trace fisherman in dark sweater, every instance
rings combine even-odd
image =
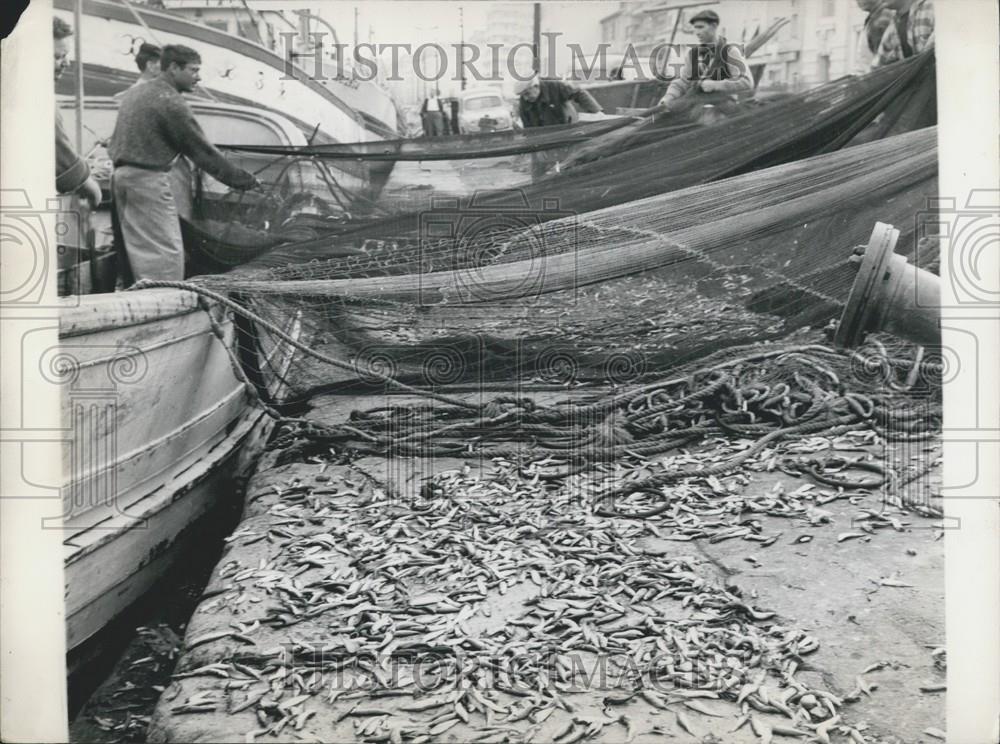
[[[528,80],[519,79],[514,82],[514,91],[518,98],[517,114],[524,128],[540,127],[574,123],[578,120],[580,111],[590,114],[604,113],[601,106],[587,91],[572,84],[557,80],[543,80],[537,74]],[[534,180],[544,177],[549,168],[557,163],[557,154],[551,151],[540,150],[531,154],[531,173]]]
[[[200,57],[193,49],[179,45],[168,45],[162,49],[160,77],[129,89],[123,98],[109,150],[115,168],[112,189],[119,221],[132,274],[135,279],[179,280],[184,278],[184,255],[180,224],[169,173],[177,156],[184,155],[209,174],[232,188],[244,190],[259,186],[254,175],[231,164],[220,151],[208,141],[181,93],[191,91],[199,81]]]
[[[527,80],[517,80],[514,85],[514,91],[518,98],[518,114],[523,126],[527,128],[573,123],[577,120],[578,109],[586,113],[603,113],[601,106],[587,91],[572,84],[556,80],[542,80],[537,75]]]

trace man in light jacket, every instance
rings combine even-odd
[[[887,6],[895,12],[893,22],[889,23],[882,37],[878,50],[872,63],[874,69],[918,54],[934,46],[935,20],[933,0],[886,0]]]

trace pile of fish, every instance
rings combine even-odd
[[[873,458],[890,436],[921,443],[936,424],[940,409],[932,386],[914,395],[885,383],[908,367],[887,357],[868,381],[857,374],[872,359],[815,346],[759,350],[681,375],[545,408],[524,399],[500,396],[483,405],[391,405],[353,416],[345,425],[292,429],[280,437],[294,476],[265,493],[267,519],[248,521],[229,541],[244,546],[260,543],[267,557],[250,566],[232,558],[216,575],[222,586],[200,612],[224,611],[240,622],[187,641],[188,650],[225,639],[227,652],[180,675],[225,677],[225,692],[209,690],[173,702],[174,713],[253,712],[257,724],[245,738],[315,731],[372,742],[422,744],[443,738],[489,744],[541,741],[569,744],[590,739],[623,741],[682,730],[705,740],[746,727],[763,743],[778,735],[828,743],[836,733],[857,742],[874,741],[863,722],[845,722],[841,707],[873,692],[863,673],[846,696],[819,687],[805,657],[818,649],[818,639],[767,609],[685,550],[687,542],[739,539],[765,549],[783,536],[766,530],[764,517],[780,517],[807,529],[789,542],[811,540],[810,530],[835,521],[824,506],[840,499],[860,508],[837,540],[871,541],[882,530],[905,531],[909,514],[900,503],[870,504],[875,492],[893,496],[894,469]],[[391,466],[458,454],[467,464],[426,478],[414,493],[394,493],[400,479],[377,482],[350,469],[366,453]],[[777,471],[803,480],[793,487],[784,475],[768,492],[753,488],[753,473]],[[297,435],[309,440],[312,456],[295,447]],[[910,586],[893,577],[882,577],[878,586]],[[934,459],[917,455],[926,470]]]
[[[210,675],[227,678],[228,701],[212,695],[174,702],[174,713],[254,710],[259,725],[246,738],[304,729],[313,715],[339,722],[351,720],[357,740],[415,744],[434,741],[455,727],[466,726],[459,739],[483,744],[545,740],[567,744],[605,735],[618,742],[662,729],[639,729],[635,705],[654,709],[694,736],[709,719],[730,718],[732,731],[749,725],[762,742],[777,734],[828,742],[836,731],[863,743],[865,725],[849,726],[840,715],[845,699],[801,681],[795,674],[819,643],[704,569],[697,558],[647,544],[654,538],[686,539],[717,536],[759,537],[757,529],[740,521],[751,500],[727,501],[711,494],[720,489],[735,498],[746,481],[691,482],[678,489],[676,508],[647,523],[598,517],[578,481],[550,482],[510,461],[497,460],[481,474],[467,467],[435,475],[408,501],[375,486],[323,476],[276,485],[266,533],[244,528],[229,539],[240,545],[267,540],[274,557],[255,566],[224,564],[219,577],[227,586],[202,611],[251,607],[239,629],[188,640],[188,648],[228,635],[242,643],[228,660],[185,671],[181,676]],[[792,497],[774,492],[759,497],[767,514],[796,501],[801,507],[776,511],[811,519],[809,500],[830,491],[808,487]],[[275,648],[253,648],[255,634],[268,625],[288,640]],[[323,628],[318,638],[297,630]],[[870,694],[871,686],[863,683],[855,695]]]

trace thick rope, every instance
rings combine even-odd
[[[610,491],[595,498],[595,503],[638,491],[646,490],[680,480],[723,475],[732,472],[750,457],[764,449],[768,444],[791,437],[828,430],[831,435],[867,427],[867,422],[858,421],[854,415],[849,415],[834,420],[780,429],[759,439],[747,449],[721,463],[699,469],[662,473],[617,487]],[[597,516],[645,519],[663,513],[671,507],[668,499],[662,504],[642,512],[621,512],[609,506],[598,507],[593,511]]]
[[[264,328],[293,347],[318,360],[349,372],[357,372],[352,365],[316,351],[312,349],[277,326],[259,315],[222,294],[188,282],[159,280],[141,280],[129,289],[136,290],[154,288],[172,288],[191,292],[219,303]],[[455,406],[471,410],[479,410],[480,406],[468,403],[459,399],[438,394],[409,385],[372,369],[368,374],[391,386],[408,393],[432,399]]]

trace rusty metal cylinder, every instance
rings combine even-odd
[[[934,274],[910,265],[905,257],[893,252],[900,233],[890,225],[877,223],[861,260],[859,269],[834,335],[834,342],[838,345],[848,347],[859,345],[867,332],[886,332],[922,346],[940,345],[940,279]]]
[[[876,307],[867,330],[886,332],[919,345],[932,346],[941,344],[940,313],[940,280],[938,276],[909,264],[904,256],[895,254],[892,258],[881,296],[877,300]]]

